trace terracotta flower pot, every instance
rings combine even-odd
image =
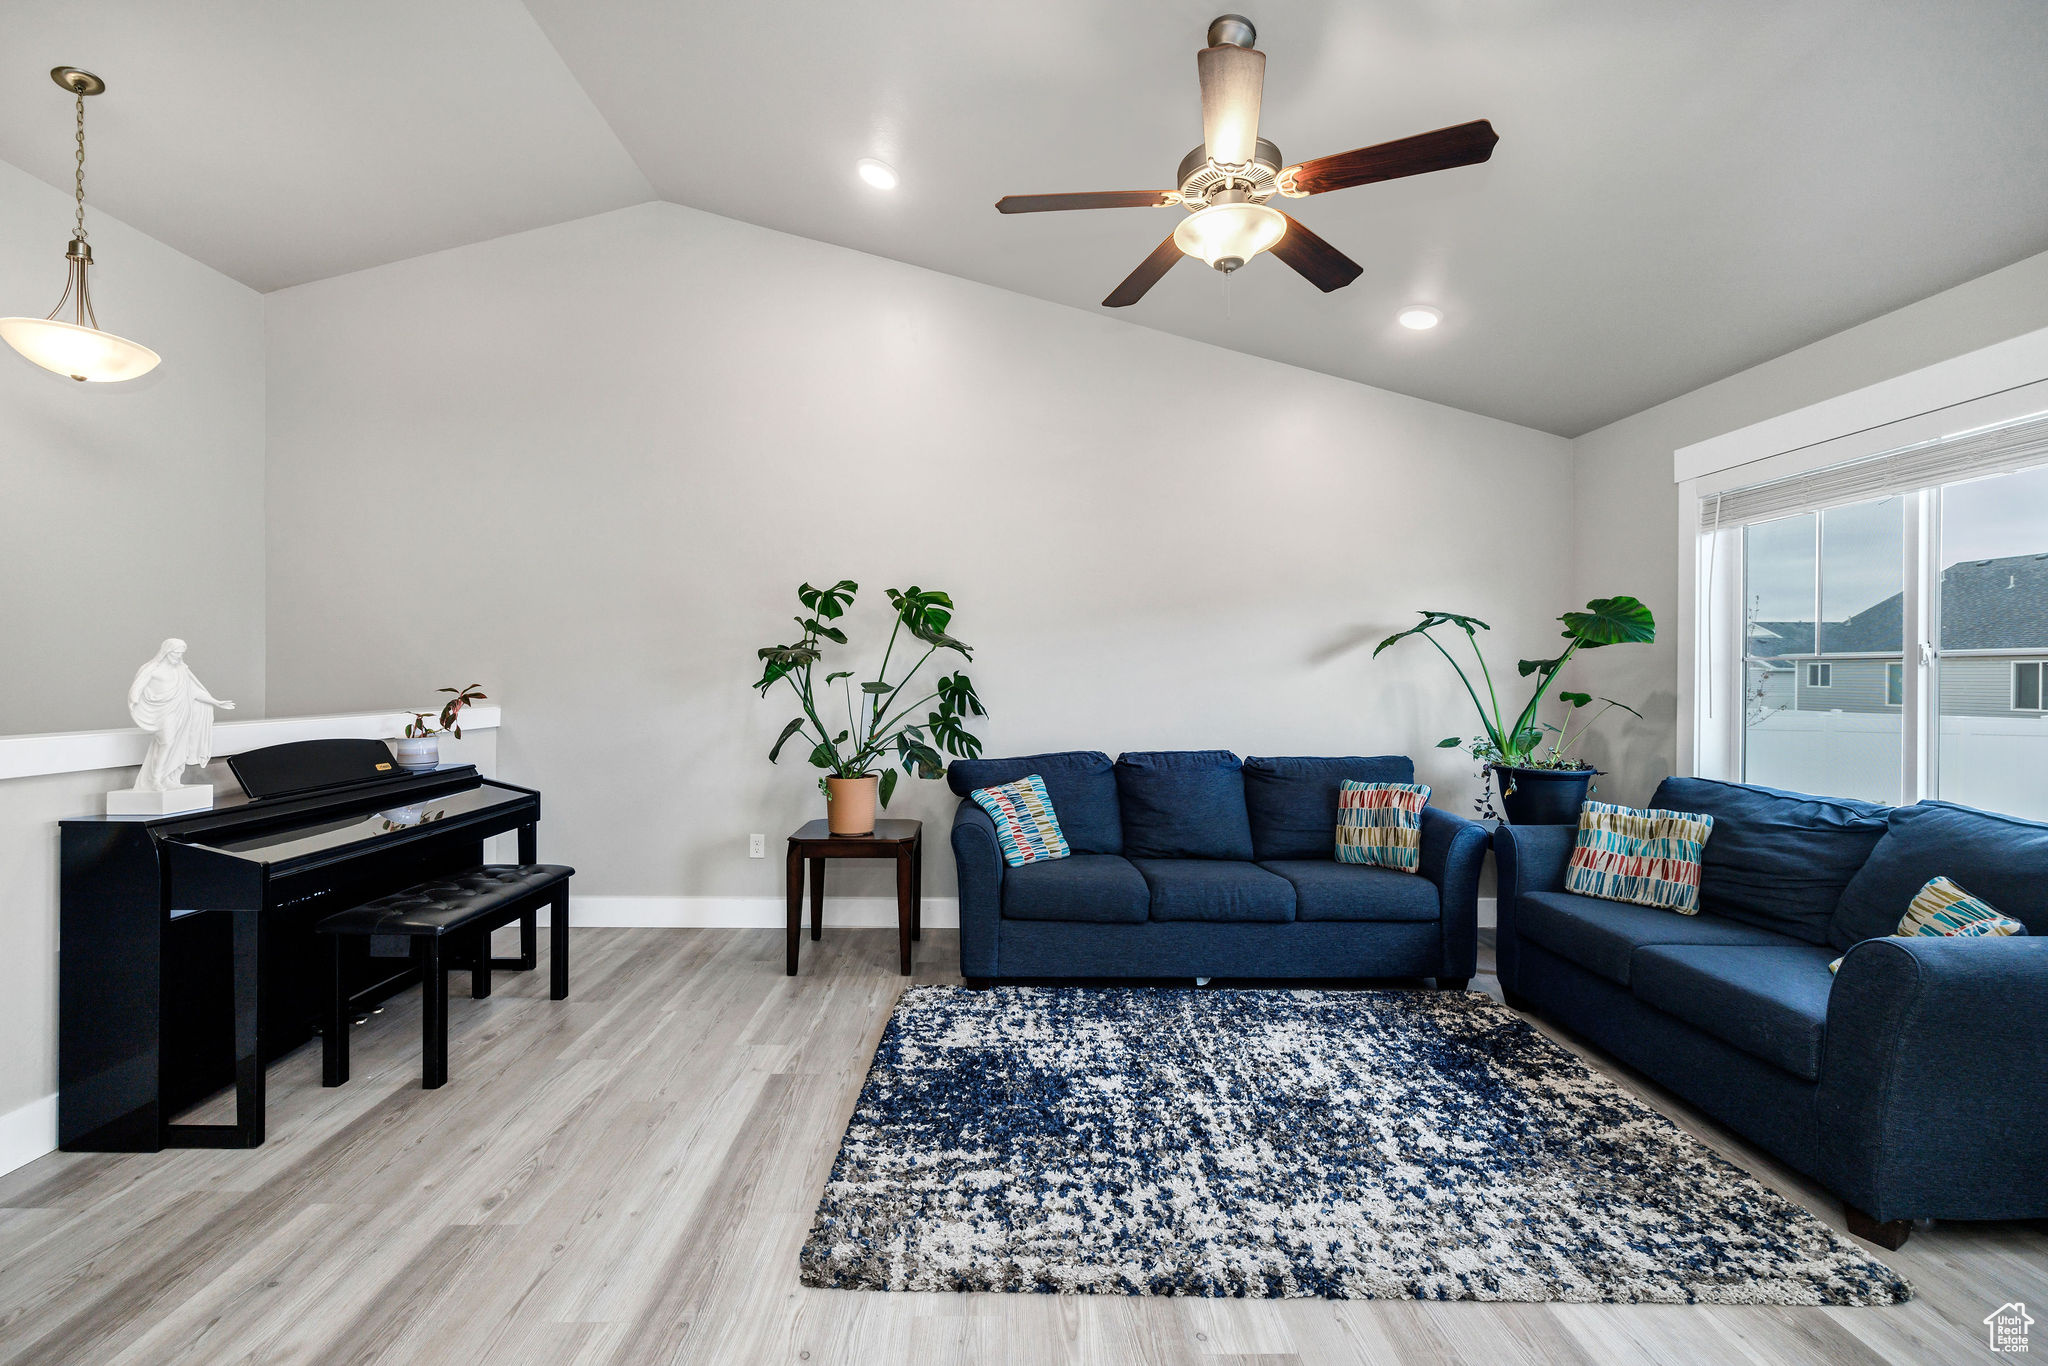
[[[879,777],[870,775],[856,778],[830,777],[826,779],[829,830],[832,835],[865,836],[873,833],[877,806]]]

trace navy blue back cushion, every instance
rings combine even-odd
[[[1167,751],[1122,754],[1114,765],[1115,780],[1123,818],[1124,853],[1131,858],[1202,858],[1252,860],[1254,853],[1246,806],[1241,760],[1229,751]]]
[[[1892,935],[1917,892],[1932,878],[1943,875],[2005,916],[2023,922],[2031,935],[2048,934],[2048,825],[1931,800],[1891,811],[1886,834],[1843,894],[1831,930],[1831,942],[1840,949],[1865,939]]]
[[[1414,782],[1414,765],[1407,756],[1347,757],[1252,757],[1243,760],[1244,795],[1255,854],[1257,859],[1334,859],[1337,799],[1342,781],[1407,784]]]
[[[1056,818],[1073,854],[1120,854],[1124,852],[1117,783],[1111,759],[1103,752],[1073,751],[1008,758],[988,758],[952,761],[947,768],[947,782],[953,793],[964,798],[974,790],[1015,781],[1035,773],[1042,777]]]
[[[1763,787],[1675,776],[1664,780],[1651,800],[1652,807],[1711,815],[1715,822],[1704,848],[1701,888],[1702,910],[1818,944],[1830,943],[1830,926],[1845,888],[1864,865],[1886,832],[1886,806],[1849,799],[1824,798]]]

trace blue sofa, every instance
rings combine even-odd
[[[1408,758],[1245,758],[1221,750],[1124,754],[1115,762],[1096,751],[953,762],[946,777],[961,798],[950,836],[958,868],[962,975],[973,985],[997,978],[1432,977],[1442,989],[1463,989],[1475,971],[1477,882],[1488,839],[1484,827],[1432,807],[1423,812],[1420,874],[1341,863],[1333,857],[1340,781],[1413,782],[1413,764]],[[1035,773],[1041,775],[1072,856],[1006,867],[990,817],[966,794]]]
[[[1903,1243],[1913,1218],[2002,1219],[2048,1217],[2048,938],[1890,938],[1913,896],[1933,876],[1948,876],[2039,936],[2048,936],[2048,826],[1937,802],[1894,808],[1706,780],[1671,778],[1656,791],[1652,806],[1714,816],[1703,859],[1701,913],[1691,916],[1569,894],[1562,889],[1575,826],[1501,827],[1494,838],[1499,874],[1498,976],[1509,1000],[1579,1034],[1683,1097],[1843,1199],[1852,1232],[1891,1248]],[[1826,964],[1847,952],[1837,976]]]

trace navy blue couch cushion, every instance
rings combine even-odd
[[[1560,892],[1524,893],[1515,900],[1515,933],[1618,985],[1629,986],[1632,960],[1638,949],[1651,945],[1755,946],[1792,946],[1802,942],[1766,929],[1703,913],[1689,917],[1662,909]]]
[[[1123,851],[1128,857],[1162,859],[1190,858],[1250,861],[1253,856],[1241,761],[1227,750],[1124,753],[1115,763],[1114,775],[1123,824]]]
[[[1885,833],[1886,806],[1861,801],[1817,797],[1767,788],[1695,778],[1666,778],[1650,801],[1653,807],[1714,816],[1714,826],[1704,848],[1700,908],[1710,913],[1777,931],[1816,945],[1829,943],[1829,928],[1842,893]]]
[[[1117,784],[1111,759],[1102,752],[1074,751],[1016,757],[955,760],[947,767],[947,782],[954,794],[964,799],[973,790],[1012,782],[1035,773],[1043,778],[1056,818],[1073,854],[1120,854],[1124,852]]]
[[[1263,860],[1259,866],[1289,881],[1295,892],[1295,919],[1302,921],[1434,922],[1440,918],[1439,888],[1419,875],[1373,866],[1341,863],[1325,859]]]
[[[1945,875],[2004,915],[2026,924],[2030,935],[2048,934],[2048,825],[1931,800],[1890,811],[1887,832],[1843,894],[1831,927],[1830,941],[1840,949],[1862,940],[1893,934],[1915,895],[1933,877]]]
[[[1407,784],[1414,782],[1414,765],[1407,756],[1347,757],[1250,757],[1243,761],[1244,796],[1256,858],[1260,860],[1333,859],[1338,795],[1342,781]]]
[[[1079,854],[1062,859],[1038,860],[1005,870],[1001,885],[1001,911],[1004,918],[1099,923],[1146,923],[1150,896],[1146,881],[1129,861],[1117,855]]]
[[[1150,889],[1150,919],[1158,921],[1289,922],[1295,917],[1295,894],[1290,882],[1249,862],[1214,859],[1159,859],[1133,858],[1132,862]]]
[[[1634,955],[1630,986],[1635,997],[1737,1048],[1808,1081],[1818,1080],[1833,976],[1826,968],[1835,952],[1828,946],[1802,944],[1777,946],[1656,945],[1642,948]]]

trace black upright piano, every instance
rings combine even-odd
[[[166,1147],[252,1147],[263,1141],[263,1067],[316,1034],[331,979],[312,926],[328,913],[481,863],[485,838],[517,830],[520,863],[535,862],[539,793],[482,777],[468,764],[413,775],[397,769],[380,740],[307,741],[230,758],[245,791],[209,810],[161,817],[95,817],[61,822],[58,1137],[65,1151],[156,1151]],[[376,1000],[419,982],[419,969],[410,959],[377,958],[356,943],[345,969],[352,991]],[[175,1123],[173,1118],[231,1085],[237,1116],[230,1124]]]

